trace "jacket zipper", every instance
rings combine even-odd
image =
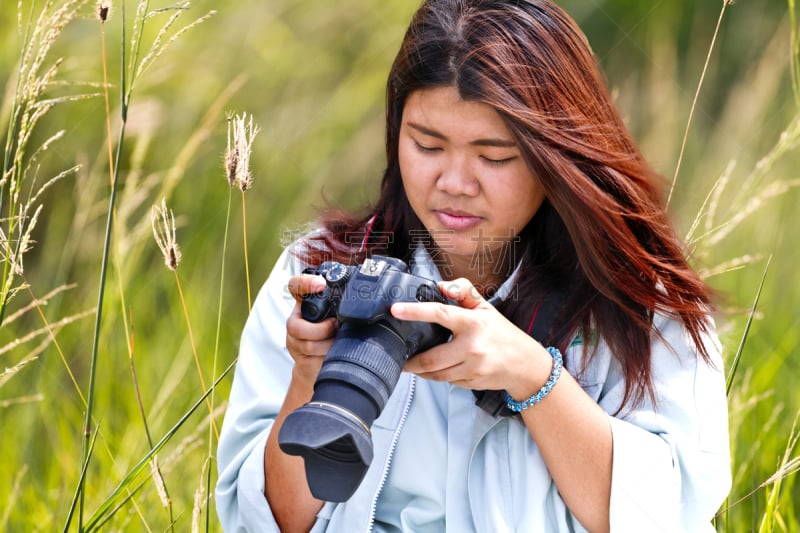
[[[412,375],[410,378],[410,383],[409,390],[402,415],[397,427],[394,433],[387,457],[385,463],[381,480],[373,498],[371,506],[368,531],[372,532],[374,527],[375,517],[378,498],[387,480],[388,473],[399,436],[407,417],[410,406],[415,390],[416,376]]]

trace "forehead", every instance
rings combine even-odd
[[[511,133],[505,122],[496,110],[487,104],[480,102],[462,99],[455,87],[437,87],[418,90],[410,94],[406,101],[403,113],[403,125],[415,124],[430,128],[449,136],[487,136],[507,138],[511,138]]]

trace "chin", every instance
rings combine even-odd
[[[461,242],[457,242],[461,239],[454,238],[448,241],[444,240],[444,241],[435,240],[435,245],[441,256],[450,256],[454,258],[458,257],[463,258],[474,258],[479,252],[474,240],[469,239],[467,243]]]

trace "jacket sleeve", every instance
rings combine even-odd
[[[656,398],[656,407],[647,399],[640,405],[610,417],[613,441],[613,464],[610,509],[611,531],[714,531],[711,520],[729,492],[731,484],[728,421],[724,374],[719,342],[714,331],[705,338],[705,346],[713,365],[704,362],[681,323],[661,317],[657,325],[662,337],[653,339],[652,368]],[[624,387],[624,380],[618,365],[613,362],[599,403],[607,412],[614,413],[620,404]]]
[[[239,355],[218,448],[218,481],[216,487],[216,507],[223,529],[227,532],[252,531],[279,531],[264,494],[264,451],[267,438],[287,390],[290,380],[293,361],[285,346],[285,323],[294,306],[294,301],[287,288],[288,279],[301,268],[288,252],[284,251],[257,297],[242,334]]]

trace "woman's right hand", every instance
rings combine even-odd
[[[292,378],[296,385],[307,387],[309,391],[313,389],[313,385],[325,357],[334,339],[338,326],[337,318],[329,318],[317,323],[310,322],[304,319],[301,314],[301,303],[304,296],[320,292],[326,287],[325,279],[320,275],[301,274],[292,277],[288,283],[289,290],[296,302],[295,306],[286,324],[286,346],[295,363]]]
[[[280,449],[278,438],[283,422],[289,414],[312,398],[314,382],[335,336],[338,322],[334,317],[314,324],[303,319],[301,313],[301,303],[304,296],[322,291],[326,285],[325,278],[316,275],[300,274],[289,279],[288,288],[297,303],[286,323],[286,346],[295,363],[292,372],[291,382],[266,444],[264,456],[265,495],[281,531],[309,531],[323,503],[312,496],[306,480],[303,458],[286,454]]]

